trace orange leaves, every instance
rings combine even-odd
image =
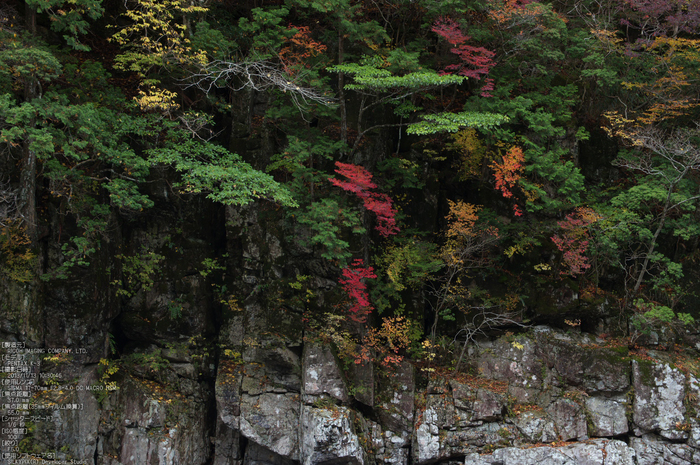
[[[470,268],[481,265],[484,260],[483,254],[491,243],[495,243],[498,238],[498,228],[477,225],[479,207],[462,201],[454,202],[448,200],[450,211],[446,218],[448,222],[448,227],[445,234],[447,241],[441,251],[442,259],[450,266],[458,268]]]
[[[285,72],[293,76],[299,67],[309,67],[308,59],[319,55],[326,51],[327,47],[320,42],[314,40],[311,36],[311,32],[307,26],[294,26],[290,24],[287,31],[297,31],[293,36],[287,39],[287,44],[279,51],[279,57],[285,69]]]
[[[547,6],[538,2],[534,2],[527,0],[491,0],[489,3],[490,10],[489,17],[502,27],[508,28],[531,23],[537,23],[540,17],[547,13]]]
[[[496,183],[496,189],[502,192],[504,198],[513,198],[513,189],[521,178],[525,159],[524,154],[521,148],[517,146],[512,146],[502,158],[502,163],[492,162],[490,166],[494,171],[494,175]],[[522,216],[522,211],[516,203],[513,207],[515,216]]]
[[[447,238],[463,236],[471,237],[475,235],[473,228],[478,218],[478,206],[460,201],[455,203],[449,200],[448,201],[450,212],[447,217],[449,224],[446,234]]]
[[[355,359],[355,363],[358,364],[372,360],[371,352],[375,353],[375,359],[378,363],[386,368],[391,368],[397,366],[402,362],[403,358],[399,353],[409,347],[411,343],[410,335],[411,333],[411,324],[404,316],[392,317],[383,317],[381,328],[370,328],[363,341],[360,353]]]

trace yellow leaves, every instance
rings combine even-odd
[[[181,65],[186,64],[205,64],[207,60],[205,51],[192,51],[189,40],[185,39],[185,32],[190,21],[187,15],[204,13],[209,10],[203,7],[185,6],[185,2],[177,0],[137,0],[135,7],[126,11],[125,15],[132,23],[114,34],[110,40],[114,41],[123,46],[129,46],[133,50],[116,57],[115,68],[136,71],[143,75],[153,66],[165,66],[169,64]],[[175,17],[183,17],[186,24],[180,24],[175,21]]]
[[[458,171],[460,180],[466,180],[470,178],[479,176],[482,164],[486,151],[485,145],[479,138],[475,128],[466,128],[452,135],[453,143],[448,144],[448,148],[459,153],[460,157],[453,165]]]
[[[146,93],[141,89],[138,96],[134,98],[142,111],[157,111],[165,113],[169,113],[178,109],[180,105],[175,102],[176,94],[164,89],[159,89],[154,86],[151,86]]]
[[[447,240],[440,252],[441,259],[450,267],[468,268],[484,261],[485,257],[483,253],[489,245],[495,243],[498,238],[498,230],[493,227],[477,227],[478,213],[480,207],[462,201],[454,202],[448,200],[450,211],[446,218],[448,222],[448,227],[445,233]]]
[[[596,37],[605,50],[609,52],[616,51],[622,53],[623,49],[622,45],[623,39],[618,36],[618,32],[615,30],[599,30],[593,29],[589,32],[595,37]]]
[[[31,250],[31,241],[26,232],[26,228],[18,221],[8,220],[0,229],[0,273],[17,282],[30,282],[33,278],[33,273],[36,255]]]

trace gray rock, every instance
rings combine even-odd
[[[399,465],[408,465],[409,449],[411,442],[411,435],[406,431],[396,432],[389,430],[383,430],[383,445],[384,443],[383,453],[379,456],[380,460],[386,464]]]
[[[611,437],[627,433],[629,429],[626,415],[628,403],[627,398],[623,396],[611,397],[613,398],[597,397],[590,397],[586,399],[585,404],[588,417],[590,420],[590,428],[589,435],[596,437]]]
[[[220,418],[218,418],[216,430],[216,435],[214,441],[214,458],[213,465],[240,465],[243,459],[240,441],[240,431],[229,428]]]
[[[210,453],[210,443],[207,434],[207,409],[205,405],[164,390],[151,390],[150,386],[135,382],[128,382],[120,389],[118,397],[122,399],[119,403],[125,406],[122,423],[123,435],[119,452],[119,459],[123,465],[151,464],[158,465],[168,465],[178,463],[184,463],[200,465],[208,461]]]
[[[418,464],[433,461],[441,457],[441,441],[439,435],[438,421],[439,415],[437,407],[428,406],[422,413],[421,421],[415,432],[414,453],[415,459]]]
[[[599,439],[581,443],[570,445],[559,449],[562,453],[574,460],[577,465],[635,465],[635,452],[628,445],[621,441],[617,440],[611,440]]]
[[[538,447],[529,449],[507,448],[497,450],[493,453],[494,463],[501,463],[504,465],[578,465],[575,461],[560,451],[556,449],[548,447]]]
[[[543,410],[536,410],[534,411],[528,411],[521,414],[515,419],[514,423],[523,436],[530,442],[535,443],[547,443],[556,441],[558,437],[557,431],[554,423]]]
[[[538,350],[548,367],[552,367],[565,384],[571,386],[578,386],[590,392],[608,392],[612,393],[623,392],[629,386],[630,374],[629,364],[622,359],[621,355],[606,349],[595,349],[580,347],[576,342],[538,336]]]
[[[246,448],[244,458],[241,465],[295,465],[299,463],[286,457],[284,457],[254,442],[250,442]]]
[[[415,387],[414,378],[413,365],[407,362],[404,362],[395,368],[391,375],[381,379],[380,390],[379,396],[382,400],[378,410],[380,422],[391,431],[400,432],[410,432],[413,428]]]
[[[338,464],[364,465],[366,462],[365,455],[358,438],[354,431],[351,418],[351,411],[343,407],[339,407],[332,409],[322,409],[305,406],[302,408],[301,427],[302,433],[301,446],[301,455],[300,459],[303,465]]]
[[[685,444],[672,443],[665,439],[651,434],[646,434],[639,438],[631,438],[630,445],[636,453],[637,461],[637,465],[694,465],[700,463],[700,451]]]
[[[542,388],[542,375],[544,367],[541,359],[536,355],[536,342],[526,338],[520,338],[517,342],[510,343],[506,341],[500,340],[492,344],[484,344],[485,349],[478,354],[478,370],[484,377],[508,382],[511,386],[525,389],[526,390]],[[530,402],[530,398],[518,398],[517,400],[523,402]]]
[[[685,418],[686,409],[683,402],[685,397],[685,375],[677,369],[672,368],[666,364],[639,363],[633,360],[633,377],[634,389],[633,420],[637,429],[640,433],[649,432],[658,432],[661,436],[673,440],[688,439],[689,433],[680,428],[686,423]]]
[[[477,392],[473,407],[474,416],[473,417],[474,420],[491,421],[497,421],[502,419],[503,411],[505,407],[505,401],[501,395],[485,389],[479,389]]]
[[[564,441],[568,441],[572,439],[582,439],[587,438],[587,426],[585,414],[582,407],[571,399],[559,399],[548,407],[547,411],[557,427],[559,438]]]
[[[300,400],[297,394],[264,393],[257,396],[251,396],[246,394],[242,396],[238,421],[238,428],[245,437],[279,455],[294,460],[299,460],[299,408]]]
[[[600,439],[574,444],[560,448],[540,447],[523,449],[517,448],[510,448],[498,449],[491,455],[466,454],[465,465],[636,465],[635,459],[635,452],[622,441]]]
[[[327,394],[343,402],[348,402],[348,397],[347,390],[335,358],[329,347],[318,344],[307,344],[304,348],[302,369],[303,367],[303,386],[305,395],[317,396],[323,394]]]

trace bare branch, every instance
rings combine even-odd
[[[214,88],[219,88],[233,85],[233,91],[239,91],[247,88],[259,91],[264,91],[274,87],[285,93],[289,93],[296,106],[301,109],[312,103],[321,104],[327,106],[333,106],[338,102],[335,98],[326,93],[310,87],[304,87],[298,84],[299,78],[291,76],[283,71],[279,65],[268,61],[245,61],[237,63],[221,60],[217,60],[208,64],[206,68],[201,72],[191,76],[192,83],[188,87],[194,86],[207,93],[211,92]],[[238,78],[240,84],[236,87],[232,83],[234,78]]]
[[[14,188],[13,190],[8,182],[0,180],[0,226],[5,227],[13,220],[20,218],[18,203],[19,198],[18,193]]]

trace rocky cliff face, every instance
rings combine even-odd
[[[36,377],[17,399],[34,407],[19,414],[26,429],[13,438],[20,453],[59,460],[74,459],[95,465],[188,464],[287,465],[464,463],[468,465],[523,464],[700,464],[700,393],[694,352],[629,349],[591,335],[539,326],[468,347],[468,360],[463,371],[403,362],[391,369],[370,364],[357,365],[339,357],[335,346],[302,324],[308,309],[300,302],[286,300],[282,282],[303,274],[319,305],[329,302],[336,285],[326,263],[291,239],[304,231],[285,231],[274,209],[218,209],[204,203],[183,216],[166,214],[123,226],[90,269],[76,270],[70,279],[36,290],[38,285],[23,287],[4,285],[2,340],[24,342],[27,348],[71,348],[70,353],[24,355]],[[141,269],[116,271],[110,257],[118,253],[142,256]],[[116,274],[142,276],[140,285],[114,287]],[[7,407],[3,418],[15,418]]]

